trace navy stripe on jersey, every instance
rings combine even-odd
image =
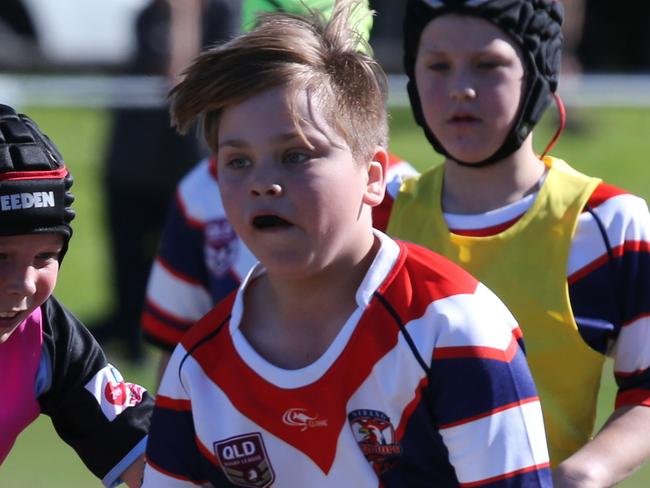
[[[170,209],[161,241],[158,255],[180,278],[184,277],[194,283],[201,282],[206,282],[207,275],[203,261],[204,226],[192,221],[188,220],[181,209],[180,197],[177,193],[174,203]],[[176,238],[183,235],[182,239]]]
[[[176,402],[178,406],[174,408],[170,407],[170,402],[161,402],[162,397],[158,397],[151,422],[164,425],[166,429],[153,429],[149,437],[147,449],[147,462],[155,466],[160,470],[161,465],[167,474],[179,479],[195,482],[206,482],[201,479],[205,471],[207,462],[201,454],[194,439],[194,428],[189,401],[184,408],[180,406],[181,402]]]
[[[466,422],[477,417],[490,415],[504,407],[524,402],[529,399],[538,400],[533,379],[527,373],[526,358],[519,347],[509,363],[493,359],[473,358],[469,356],[435,360],[435,354],[431,368],[433,377],[438,380],[434,388],[445,391],[445,395],[440,398],[436,408],[437,412],[436,416],[442,427],[447,427],[458,422]],[[492,378],[501,378],[499,383],[492,382]]]

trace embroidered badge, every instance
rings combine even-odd
[[[222,276],[230,270],[237,256],[239,245],[239,240],[234,230],[226,218],[216,219],[205,224],[205,243],[204,248],[206,265],[212,274],[218,277]]]
[[[352,411],[348,415],[348,419],[354,435],[357,442],[367,460],[372,464],[376,472],[380,473],[389,468],[395,460],[395,457],[401,455],[401,446],[395,440],[394,429],[388,416],[382,412],[375,410],[361,409]]]
[[[271,485],[275,479],[275,475],[271,465],[260,433],[251,433],[214,442],[215,453],[228,480],[238,486],[263,488]]]
[[[86,390],[90,392],[95,398],[99,405],[103,413],[109,421],[113,421],[118,415],[128,408],[137,405],[142,401],[143,395],[146,389],[139,385],[131,383],[125,382],[117,369],[109,364],[97,372],[85,386]]]

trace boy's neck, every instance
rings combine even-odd
[[[244,314],[240,328],[250,343],[260,355],[276,366],[288,369],[301,368],[317,360],[327,349],[357,306],[356,293],[380,247],[379,239],[373,237],[373,241],[361,256],[341,259],[308,279],[293,280],[276,277],[267,272],[249,284],[245,297]]]
[[[546,165],[536,156],[532,148],[532,137],[529,137],[517,151],[507,158],[487,166],[479,168],[470,168],[462,166],[451,160],[445,161],[445,171],[442,195],[442,204],[444,212],[459,214],[478,214],[499,208],[517,201],[538,189],[538,184],[547,169]]]

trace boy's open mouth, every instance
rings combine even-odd
[[[286,228],[292,226],[292,224],[286,220],[276,215],[261,215],[253,218],[252,224],[256,229],[261,230],[265,230],[282,228]]]

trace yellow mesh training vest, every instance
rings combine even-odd
[[[422,245],[447,257],[465,268],[496,293],[513,313],[523,330],[528,360],[541,400],[552,466],[556,465],[576,451],[590,439],[594,427],[596,403],[604,357],[589,347],[580,336],[571,309],[566,278],[569,251],[579,215],[600,180],[586,176],[572,169],[563,160],[548,158],[544,161],[550,168],[544,183],[531,207],[514,225],[497,235],[485,237],[462,236],[450,233],[443,216],[441,205],[444,165],[436,166],[416,179],[408,180],[403,184],[392,211],[388,229],[388,235]]]

